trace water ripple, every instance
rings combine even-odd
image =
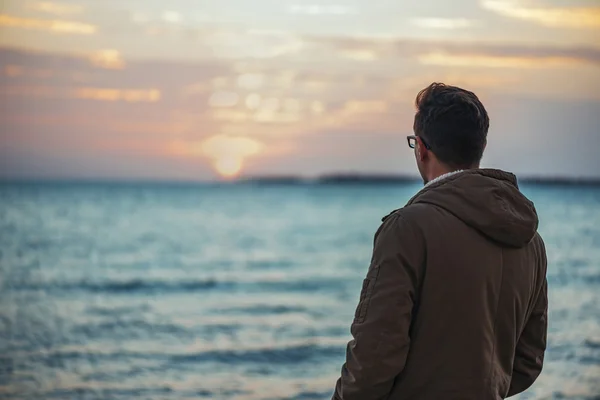
[[[74,184],[0,185],[0,399],[119,399],[177,400],[197,398],[237,400],[287,399],[306,400],[329,399],[342,364],[361,284],[369,264],[373,237],[383,215],[401,206],[419,189],[418,185],[347,187],[301,185],[259,187],[231,185],[213,186]],[[600,188],[561,188],[524,186],[524,191],[533,199],[541,219],[540,230],[548,249],[549,321],[548,349],[543,373],[535,385],[518,399],[598,399],[600,359]]]

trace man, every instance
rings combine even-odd
[[[408,137],[409,146],[414,149],[418,168],[426,186],[410,200],[406,206],[387,215],[375,236],[372,260],[363,285],[351,330],[353,337],[347,348],[347,358],[333,396],[334,400],[367,400],[374,399],[405,400],[502,399],[519,393],[531,386],[541,372],[546,344],[547,308],[546,256],[543,241],[537,232],[538,218],[533,204],[519,191],[515,175],[498,170],[478,168],[486,145],[489,120],[484,106],[473,93],[456,87],[433,83],[417,95],[414,135]]]

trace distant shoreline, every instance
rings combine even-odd
[[[244,177],[232,182],[237,183],[279,184],[369,184],[400,183],[417,183],[421,180],[413,176],[386,174],[326,174],[313,178],[309,178],[298,176],[258,176]]]
[[[243,176],[236,179],[228,180],[179,180],[107,178],[34,178],[16,178],[0,177],[0,185],[15,184],[32,185],[51,185],[55,184],[62,185],[103,185],[114,186],[137,185],[158,185],[173,186],[218,185],[318,185],[384,185],[417,184],[422,183],[421,178],[412,175],[392,174],[331,173],[312,177],[307,177],[299,175],[271,175]],[[554,186],[600,186],[600,178],[566,177],[518,176],[518,184]]]
[[[383,184],[399,184],[420,183],[421,179],[417,177],[408,175],[380,174],[326,174],[313,178],[307,178],[299,176],[256,176],[244,177],[231,182],[234,183],[249,183],[254,184],[277,185],[316,184],[328,185]],[[600,186],[600,178],[549,177],[524,176],[518,178],[518,183],[539,185],[574,186]]]

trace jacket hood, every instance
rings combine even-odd
[[[515,175],[503,171],[492,169],[476,169],[465,171],[446,177],[427,186],[414,196],[407,205],[421,203],[434,205],[444,209],[452,214],[487,237],[499,243],[513,247],[522,247],[529,243],[535,235],[537,231],[539,220],[533,203],[524,196],[519,190]]]

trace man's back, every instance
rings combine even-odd
[[[547,331],[546,255],[542,240],[537,233],[538,218],[533,205],[518,191],[515,176],[500,171],[475,169],[454,174],[429,185],[415,196],[406,206],[386,217],[376,236],[372,263],[364,283],[352,328],[354,340],[349,343],[347,357],[334,399],[384,399],[398,400],[421,399],[500,399],[521,392],[531,385],[541,371]]]

